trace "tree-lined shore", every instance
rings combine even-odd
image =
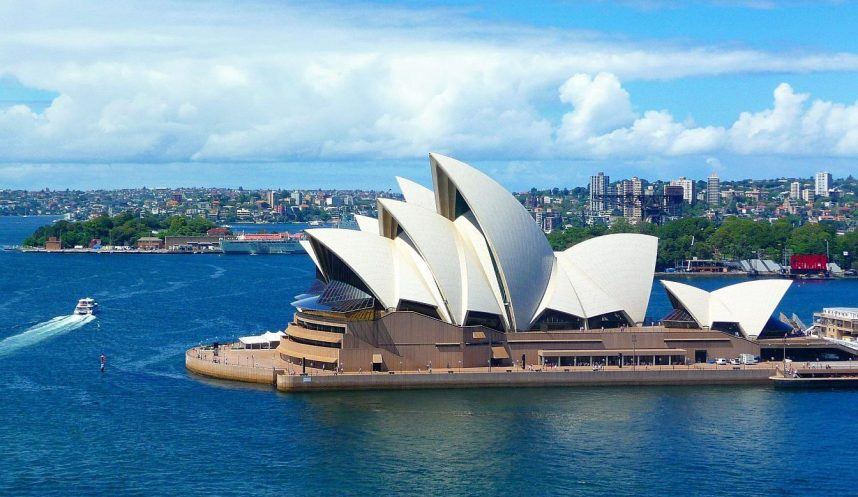
[[[138,217],[130,212],[125,212],[113,217],[100,216],[90,220],[79,222],[59,221],[39,228],[21,244],[26,247],[42,247],[50,236],[60,239],[62,248],[72,248],[77,245],[88,246],[91,240],[100,239],[104,245],[134,245],[139,238],[157,233],[157,237],[172,236],[186,236],[203,235],[216,225],[201,217],[171,216],[153,216]]]
[[[659,237],[659,247],[657,265],[659,269],[669,268],[694,257],[735,260],[760,257],[781,262],[786,251],[795,254],[825,254],[827,250],[831,259],[845,269],[858,269],[858,232],[853,231],[842,235],[837,235],[834,223],[825,222],[804,224],[796,227],[789,219],[779,219],[773,222],[730,217],[719,223],[699,218],[684,218],[658,225],[648,223],[633,225],[621,220],[608,227],[601,225],[568,228],[550,233],[547,237],[555,251],[563,250],[577,243],[596,236],[614,233],[637,233],[653,235]]]

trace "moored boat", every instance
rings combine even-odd
[[[292,254],[305,253],[304,249],[299,242],[304,237],[300,234],[278,233],[272,234],[244,234],[234,238],[221,238],[219,241],[221,250],[225,254],[248,254],[252,255],[261,254]]]

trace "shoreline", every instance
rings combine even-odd
[[[58,254],[119,254],[140,255],[144,254],[165,255],[187,255],[206,254],[223,255],[224,253],[219,250],[199,251],[172,251],[164,249],[154,249],[146,250],[140,249],[118,250],[86,249],[70,249],[48,250],[41,248],[21,248],[8,250],[23,253]]]

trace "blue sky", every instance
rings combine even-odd
[[[74,5],[55,1],[11,2],[0,7],[0,188],[86,188],[148,186],[340,187],[393,188],[396,173],[428,183],[427,152],[447,153],[490,172],[510,188],[583,185],[590,174],[601,169],[616,179],[637,174],[648,178],[705,177],[714,168],[725,178],[808,177],[820,169],[842,176],[858,171],[858,7],[855,2],[695,1],[394,2],[318,3],[153,0]]]

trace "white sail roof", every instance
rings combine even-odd
[[[512,327],[516,330],[528,330],[548,285],[554,265],[554,255],[544,234],[518,200],[499,184],[482,172],[457,160],[434,153],[430,155],[438,213],[454,221],[465,208],[463,201],[474,215],[478,227],[487,243],[509,306]]]
[[[673,281],[662,280],[662,284],[674,299],[702,326],[710,327],[717,322],[737,323],[745,337],[757,337],[762,331],[791,284],[791,280],[775,279],[765,279],[730,285],[711,292]]]
[[[400,177],[396,177],[397,182],[406,202],[410,204],[431,210],[436,210],[435,199],[435,195],[433,191],[415,182],[405,178]]]
[[[443,320],[456,324],[466,324],[469,311],[499,315],[506,330],[522,331],[533,329],[537,318],[547,309],[587,319],[620,311],[636,322],[643,321],[651,287],[657,244],[655,237],[631,234],[608,235],[583,242],[561,253],[553,253],[542,230],[517,199],[485,174],[457,160],[435,154],[429,154],[435,192],[407,179],[397,178],[406,200],[378,199],[379,219],[356,215],[360,230],[307,229],[310,240],[302,243],[326,279],[339,278],[355,283],[355,277],[387,309],[397,308],[403,300],[434,306]]]
[[[722,304],[728,315],[721,317],[719,308],[710,308],[712,321],[723,321],[728,317],[732,317],[734,321],[739,323],[746,336],[757,336],[763,329],[791,285],[792,280],[776,279],[764,279],[727,286],[712,292],[712,296]]]
[[[609,235],[592,238],[571,247],[560,255],[584,274],[591,283],[600,289],[612,299],[618,309],[622,309],[636,324],[644,321],[652,287],[659,239],[653,236],[627,233]],[[593,312],[588,312],[588,316],[593,316]]]
[[[396,297],[397,307],[402,300],[426,304],[435,307],[443,320],[450,322],[449,313],[445,307],[440,293],[435,283],[430,269],[425,261],[419,254],[407,236],[401,236],[393,240],[395,261],[394,272],[394,280],[396,288]]]
[[[308,240],[300,240],[299,242],[311,259],[320,272],[324,275],[324,271],[322,267],[319,262],[318,258],[312,248],[311,242]]]
[[[342,260],[361,280],[385,308],[395,308],[401,299],[432,305],[438,305],[416,265],[411,261],[407,248],[399,246],[395,241],[370,232],[336,229],[311,229],[306,231],[307,235],[324,246]]]
[[[379,231],[379,227],[378,220],[374,218],[368,216],[360,215],[354,215],[359,230],[362,231],[378,233]]]
[[[661,280],[661,283],[665,288],[695,320],[701,326],[711,326],[712,321],[710,318],[710,293],[706,291],[693,286],[672,281],[666,280]]]
[[[568,254],[560,253],[557,257],[559,267],[570,281],[581,304],[582,313],[580,315],[588,318],[623,310],[614,298],[603,290]]]
[[[577,292],[572,284],[570,277],[566,270],[562,267],[560,260],[556,260],[552,273],[544,298],[535,315],[537,319],[545,309],[549,309],[580,317],[585,318],[586,316],[583,306]]]
[[[390,199],[378,199],[379,209],[382,222],[389,217],[405,232],[417,251],[427,264],[430,269],[454,323],[463,325],[467,310],[472,310],[497,314],[501,312],[493,298],[492,291],[470,245],[463,242],[453,222],[431,210]]]
[[[504,310],[504,302],[499,282],[495,274],[489,250],[485,240],[476,224],[472,213],[468,213],[457,218],[453,223],[463,245],[464,260],[468,268],[468,273],[476,276],[467,278],[462,283],[467,300],[466,309],[486,312],[500,315],[505,327],[510,328],[508,316]],[[490,291],[486,292],[483,288],[487,285]]]

